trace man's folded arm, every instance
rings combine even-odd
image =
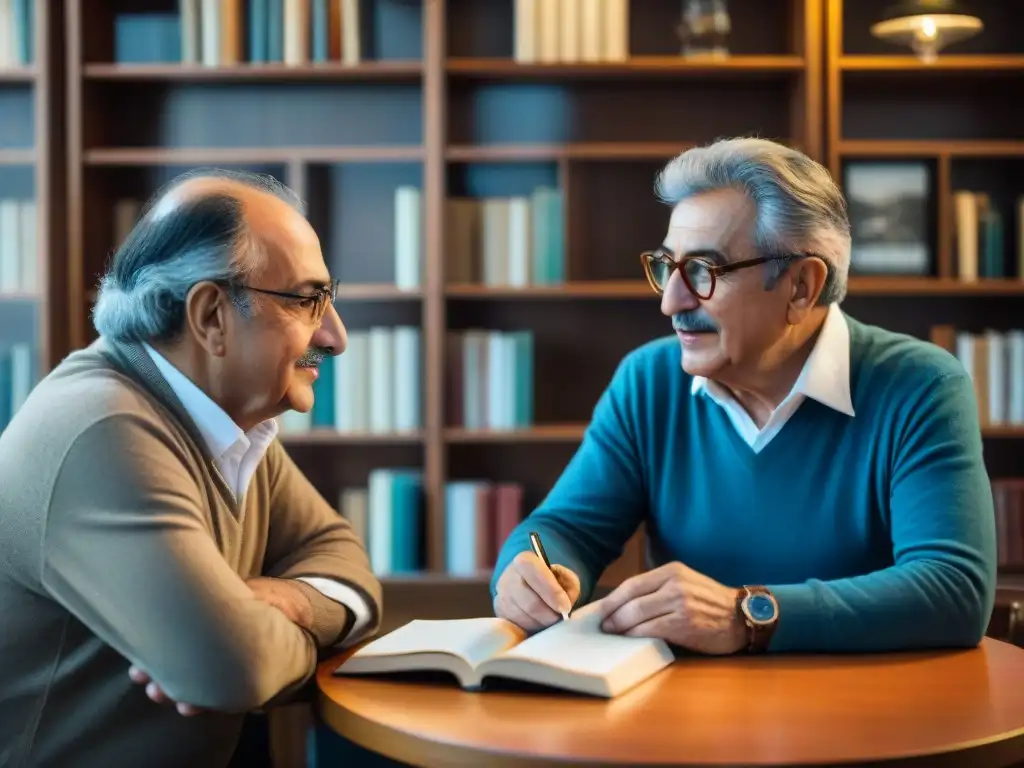
[[[916,402],[907,403],[907,418],[901,419],[890,493],[890,525],[895,564],[875,572],[844,579],[770,586],[779,602],[779,624],[771,645],[772,650],[799,651],[881,651],[928,647],[971,647],[982,641],[994,603],[996,562],[993,498],[983,459],[977,408],[970,379],[965,372],[935,377]]]
[[[64,458],[49,501],[40,577],[45,589],[103,641],[147,673],[175,701],[213,710],[241,712],[255,709],[301,686],[315,670],[316,654],[314,639],[277,609],[259,600],[225,561],[203,519],[196,479],[188,473],[183,449],[166,436],[158,424],[140,416],[114,414],[90,426],[76,440]]]
[[[365,547],[348,521],[328,503],[300,470],[279,442],[275,441],[268,450],[267,458],[270,482],[270,527],[264,575],[295,580],[301,584],[313,608],[313,632],[319,648],[342,647],[352,644],[377,631],[381,622],[382,586],[373,573]]]
[[[632,357],[627,357],[619,366],[611,382],[600,398],[579,448],[541,505],[516,527],[499,551],[490,592],[495,595],[498,578],[519,552],[531,550],[528,535],[531,530],[539,531],[550,561],[571,569],[580,579],[581,589],[578,604],[589,601],[600,575],[622,552],[625,545],[644,519],[647,503],[637,425],[639,420],[637,398],[640,372]]]

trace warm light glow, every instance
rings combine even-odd
[[[908,45],[921,60],[927,63],[933,63],[942,49],[951,44],[973,36],[983,30],[983,23],[976,17],[958,14],[921,14],[886,20],[875,24],[871,28],[871,32],[874,36],[897,44]]]

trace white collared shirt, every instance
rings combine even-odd
[[[725,410],[737,432],[755,453],[759,453],[778,433],[807,397],[846,415],[854,417],[850,385],[850,340],[848,323],[837,304],[831,304],[818,338],[791,391],[772,413],[764,427],[759,429],[748,413],[726,388],[704,377],[694,376],[691,389],[692,395],[703,393]]]
[[[242,500],[255,471],[278,432],[278,421],[271,419],[260,423],[247,432],[243,431],[221,407],[150,345],[144,344],[146,351],[202,435],[219,471],[238,501]],[[355,620],[349,635],[338,643],[346,645],[359,639],[370,618],[370,612],[365,600],[350,586],[322,577],[298,577],[327,597],[340,603],[352,611]]]

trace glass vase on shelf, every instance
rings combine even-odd
[[[686,57],[711,57],[720,58],[729,56],[728,38],[731,31],[731,19],[728,11],[727,0],[682,0],[681,20],[676,30],[681,42],[681,56]]]

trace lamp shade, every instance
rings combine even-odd
[[[877,38],[897,44],[908,45],[924,61],[931,62],[935,60],[940,50],[951,44],[971,37],[983,30],[983,23],[981,19],[969,13],[955,0],[906,0],[887,8],[880,20],[873,24],[870,31]]]

